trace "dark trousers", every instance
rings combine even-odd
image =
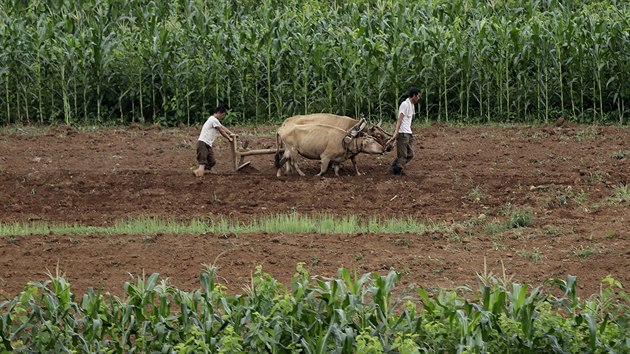
[[[413,144],[413,135],[406,133],[399,133],[396,141],[396,145],[397,157],[392,163],[392,169],[394,173],[401,173],[407,163],[414,157]]]
[[[208,145],[204,142],[199,140],[197,144],[196,154],[198,165],[205,165],[205,170],[210,170],[216,163],[213,152],[212,147]]]

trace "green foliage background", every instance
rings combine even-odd
[[[275,123],[290,115],[324,111],[341,114],[393,120],[398,104],[410,84],[420,87],[423,97],[417,109],[426,120],[469,122],[540,122],[562,117],[593,123],[626,123],[630,98],[630,39],[629,4],[625,1],[493,0],[415,1],[369,0],[333,1],[298,0],[128,1],[123,0],[47,1],[6,0],[0,3],[0,124],[22,123],[115,124],[142,123],[195,124],[204,120],[218,103],[227,103],[232,109],[232,123]]]

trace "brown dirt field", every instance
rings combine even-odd
[[[346,162],[338,179],[331,170],[323,179],[314,176],[319,170],[318,161],[301,162],[307,177],[291,176],[276,177],[272,155],[247,157],[253,164],[243,171],[233,172],[227,141],[219,137],[215,148],[217,161],[216,174],[197,178],[192,175],[199,127],[162,128],[137,126],[93,129],[14,127],[3,128],[0,134],[0,223],[33,221],[103,226],[131,217],[154,216],[177,220],[229,218],[245,221],[265,215],[322,212],[340,215],[413,217],[426,224],[445,224],[445,231],[422,234],[355,234],[155,235],[74,236],[55,234],[0,238],[0,297],[15,296],[27,282],[45,280],[47,272],[59,267],[78,294],[98,285],[119,296],[131,275],[157,272],[181,289],[198,289],[198,277],[204,264],[218,264],[223,281],[232,292],[242,292],[257,264],[277,279],[287,283],[299,262],[304,262],[314,275],[333,276],[342,265],[361,273],[397,269],[405,285],[415,284],[431,290],[475,283],[475,272],[482,272],[485,258],[490,272],[501,274],[501,262],[513,280],[539,286],[547,279],[578,275],[579,295],[583,297],[598,292],[601,279],[609,274],[630,287],[630,200],[612,201],[615,187],[630,183],[630,127],[582,126],[561,122],[551,126],[489,127],[424,126],[415,128],[415,159],[408,164],[408,176],[396,177],[385,172],[394,155],[357,157],[362,176],[353,176],[350,162]],[[231,127],[253,150],[275,146],[274,127]],[[506,223],[506,206],[531,209],[533,226],[493,231],[491,222]]]

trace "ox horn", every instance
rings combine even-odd
[[[360,132],[364,130],[367,125],[367,122],[365,118],[362,118],[359,123],[359,129],[358,131]]]
[[[362,131],[364,130],[367,125],[366,119],[364,118],[348,130],[348,135],[349,135],[354,138],[356,136]]]

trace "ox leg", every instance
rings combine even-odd
[[[285,174],[288,174],[290,165],[291,163],[291,156],[289,151],[287,149],[283,155],[283,157],[279,160],[277,173],[277,177],[280,177],[282,174],[282,169],[284,166],[285,170]]]
[[[295,149],[289,149],[291,150],[287,152],[289,157],[287,160],[290,162],[287,164],[287,174],[289,169],[296,172],[301,176],[305,176],[305,175],[300,169],[297,163],[297,158],[299,154],[297,150]]]
[[[358,169],[358,167],[356,163],[356,159],[355,161],[356,156],[354,156],[350,158],[352,162],[354,168],[357,176],[360,176],[361,174]]]
[[[291,162],[292,166],[295,170],[300,176],[305,176],[305,172],[304,174],[299,167],[296,160],[294,159],[292,159]]]
[[[321,161],[321,169],[319,174],[316,175],[318,176],[322,176],[328,169],[330,163],[330,159],[326,158],[322,158]]]
[[[281,177],[282,173],[282,170],[283,166],[280,166],[277,170],[277,177]]]
[[[336,176],[339,177],[339,173],[338,173],[340,169],[341,164],[333,164],[334,171]]]
[[[287,159],[287,163],[288,164],[284,165],[284,173],[288,174],[292,172],[290,171],[294,171],[293,164],[293,160],[289,159]]]

